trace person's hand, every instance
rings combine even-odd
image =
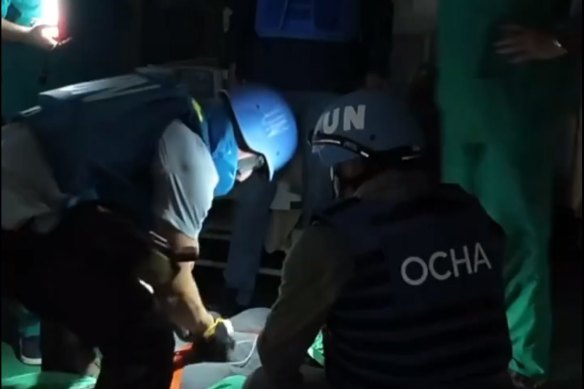
[[[386,89],[387,83],[385,79],[376,73],[371,72],[366,75],[365,82],[365,88],[366,90],[375,91],[381,91],[385,89]]]
[[[37,47],[46,50],[52,50],[59,45],[58,39],[58,29],[56,26],[52,26],[43,24],[39,24],[34,26],[29,29],[26,35],[26,43]]]
[[[504,36],[494,44],[496,49],[497,53],[508,57],[511,63],[522,63],[530,61],[545,60],[549,60],[554,59],[566,54],[566,50],[562,47],[552,35],[537,30],[515,25],[508,25],[500,27]]]
[[[184,341],[190,342],[194,344],[193,353],[188,356],[189,363],[208,362],[227,362],[229,357],[229,352],[233,350],[235,346],[235,342],[232,336],[233,332],[233,328],[230,321],[215,315],[215,320],[203,335],[195,336],[181,329],[175,329],[175,333]]]

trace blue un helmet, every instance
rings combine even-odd
[[[298,145],[298,131],[294,116],[288,104],[280,94],[268,87],[257,85],[244,85],[223,93],[227,98],[243,141],[250,150],[263,156],[267,166],[270,181],[276,172],[283,168],[292,158]]]
[[[330,167],[359,158],[370,159],[382,154],[390,156],[397,161],[403,161],[416,158],[420,156],[424,141],[423,135],[415,120],[398,98],[387,93],[360,90],[334,100],[322,114],[312,135],[312,151],[320,156],[322,163],[326,166]]]

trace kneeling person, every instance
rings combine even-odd
[[[40,106],[23,112],[18,120],[2,127],[2,250],[3,286],[29,309],[72,330],[89,346],[98,347],[103,355],[102,369],[97,386],[105,389],[130,388],[168,389],[172,375],[173,337],[166,317],[198,338],[212,342],[212,336],[204,336],[215,322],[202,302],[191,270],[199,254],[198,235],[215,196],[227,194],[237,181],[245,180],[254,170],[265,169],[270,179],[295,153],[297,138],[296,126],[290,108],[277,93],[265,87],[247,86],[224,93],[222,99],[200,105],[192,99],[185,87],[159,71],[141,71],[134,74],[74,85],[43,93],[39,97]],[[142,281],[153,288],[144,287]]]
[[[246,380],[246,389],[314,387],[349,388],[504,388],[510,383],[506,372],[510,357],[510,344],[504,306],[501,267],[504,239],[501,229],[490,218],[476,200],[457,187],[430,182],[422,167],[422,135],[402,106],[389,95],[360,91],[340,98],[322,114],[313,137],[313,150],[331,170],[338,202],[320,214],[315,223],[308,227],[285,261],[280,293],[257,344],[262,366]],[[304,365],[307,350],[321,329],[323,334],[325,369],[318,372]]]

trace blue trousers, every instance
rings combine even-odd
[[[242,305],[248,305],[251,301],[255,287],[256,276],[260,266],[265,239],[269,224],[269,209],[277,189],[277,181],[268,182],[258,177],[253,177],[243,184],[237,198],[238,203],[236,213],[234,218],[227,265],[224,275],[227,287],[238,291],[237,302]],[[321,114],[335,94],[326,92],[290,92],[285,95],[296,115],[300,134],[298,151],[302,158],[303,183],[302,190],[303,214],[303,224],[308,223],[313,211],[326,204],[331,198],[332,194],[330,183],[329,171],[320,165],[317,158],[311,154],[308,139]]]

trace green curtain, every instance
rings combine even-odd
[[[440,2],[438,27],[439,65],[438,100],[443,117],[443,178],[445,182],[457,183],[478,198],[489,213],[505,230],[508,240],[504,271],[507,313],[513,346],[511,369],[530,377],[546,377],[549,372],[551,333],[551,317],[549,259],[554,144],[561,114],[567,110],[574,95],[571,87],[572,74],[566,60],[561,60],[513,65],[494,52],[493,44],[499,35],[499,26],[506,23],[515,23],[548,30],[561,20],[561,8],[554,0],[449,0]]]

